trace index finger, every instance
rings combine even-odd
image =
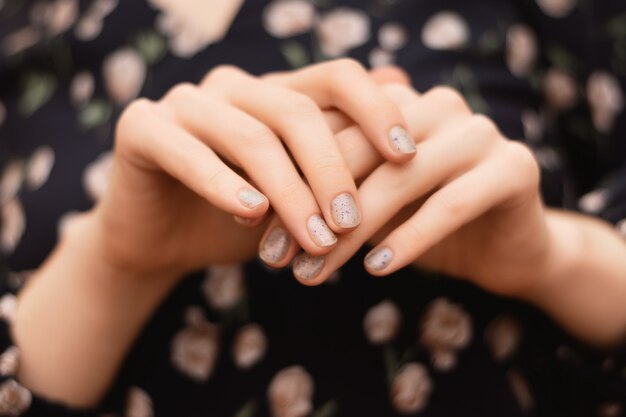
[[[414,141],[410,134],[405,121],[397,105],[391,100],[358,62],[348,59],[341,59],[327,63],[316,64],[291,73],[269,75],[264,78],[309,96],[321,109],[337,108],[346,114],[360,126],[366,136],[385,159],[394,162],[405,162],[413,157],[416,150]]]

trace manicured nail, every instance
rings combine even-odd
[[[306,281],[310,280],[316,277],[321,271],[324,265],[324,256],[312,256],[306,253],[302,253],[296,260],[293,266],[293,272],[296,277],[301,280]]]
[[[270,232],[262,243],[259,253],[260,258],[266,263],[273,264],[280,262],[285,256],[291,243],[291,240],[286,230],[280,227],[276,227]]]
[[[256,219],[243,218],[243,217],[238,216],[234,215],[233,218],[234,216],[235,221],[242,225],[248,225],[254,222]]]
[[[243,188],[238,192],[237,196],[242,205],[250,209],[254,208],[262,204],[265,200],[264,196],[258,192],[252,189],[247,188]]]
[[[352,228],[357,226],[361,220],[360,214],[356,204],[352,196],[348,193],[342,193],[333,200],[331,205],[333,220],[337,226],[344,228]]]
[[[365,263],[368,269],[375,271],[379,271],[383,269],[388,266],[391,261],[393,257],[393,253],[390,248],[385,247],[381,247],[371,252],[367,255],[365,259]]]
[[[395,126],[390,130],[389,135],[390,142],[394,150],[400,153],[405,154],[416,153],[416,147],[414,141],[407,131],[403,128],[399,126]]]
[[[324,247],[330,246],[336,243],[337,239],[336,237],[322,217],[317,214],[310,216],[307,222],[307,227],[310,235],[313,241],[318,245]]]

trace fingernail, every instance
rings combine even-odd
[[[324,256],[312,256],[306,253],[304,253],[298,257],[294,264],[293,268],[293,272],[296,277],[301,280],[306,281],[310,280],[316,277],[321,271],[324,265]]]
[[[318,245],[324,247],[330,246],[336,243],[337,239],[333,232],[330,229],[327,224],[322,217],[316,214],[310,217],[307,222],[307,227],[310,235],[314,242]]]
[[[344,228],[352,228],[357,226],[361,220],[360,214],[356,204],[352,196],[348,193],[342,193],[336,197],[331,203],[333,220],[337,226]]]
[[[268,235],[261,245],[259,255],[262,260],[267,263],[272,264],[280,262],[285,256],[290,246],[291,240],[286,230],[280,227],[275,227]]]
[[[262,204],[265,200],[264,196],[258,192],[252,189],[247,188],[243,188],[238,192],[237,196],[242,205],[250,209],[254,208]]]
[[[390,248],[385,247],[381,247],[371,252],[367,255],[365,259],[365,263],[368,269],[375,271],[379,271],[383,269],[388,266],[391,261],[393,257],[393,253]]]
[[[389,138],[393,149],[400,153],[405,154],[416,153],[416,147],[414,141],[407,131],[403,128],[399,126],[395,126],[390,130],[389,134]]]
[[[248,225],[254,222],[256,219],[243,218],[243,217],[238,216],[234,215],[233,218],[234,216],[235,221],[242,225]]]

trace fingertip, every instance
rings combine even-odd
[[[401,162],[405,162],[411,159],[415,156],[417,150],[414,138],[412,136],[406,128],[399,124],[391,128],[388,133],[388,142],[394,156],[393,161]]]
[[[389,274],[391,270],[390,265],[394,257],[394,253],[392,249],[386,246],[382,246],[374,249],[368,253],[364,259],[364,267],[371,275],[378,276],[383,276]]]
[[[325,260],[325,256],[317,256],[304,252],[296,257],[292,267],[292,271],[295,278],[304,285],[309,286],[316,286],[324,282],[322,278],[321,273],[324,267]]]

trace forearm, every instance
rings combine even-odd
[[[548,225],[552,239],[549,265],[535,286],[520,297],[545,311],[566,329],[576,336],[595,345],[606,346],[620,342],[626,342],[626,242],[608,224],[593,218],[563,211],[549,210],[547,216]]]
[[[89,218],[79,220],[20,294],[17,313],[13,328],[14,337],[22,355],[18,377],[25,386],[42,395],[75,406],[94,406],[106,391],[125,355],[144,324],[175,281],[166,276],[139,276],[118,270],[104,261],[100,253],[98,225]]]

